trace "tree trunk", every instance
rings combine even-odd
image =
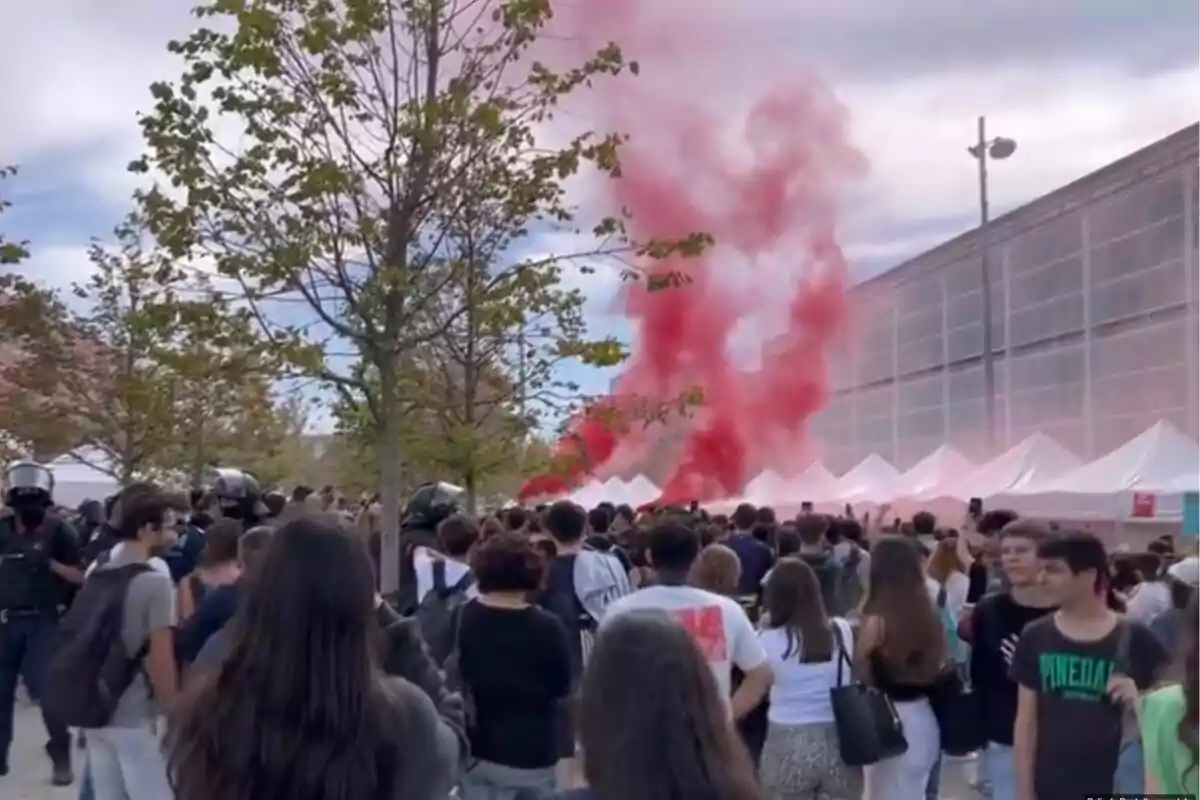
[[[377,449],[380,483],[381,518],[380,523],[381,539],[379,569],[380,592],[385,595],[396,592],[400,586],[400,495],[401,461],[397,387],[397,371],[394,357],[386,357],[380,367],[379,412]]]

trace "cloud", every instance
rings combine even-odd
[[[975,166],[964,150],[975,136],[975,117],[987,114],[990,131],[1018,140],[1016,155],[993,166],[991,189],[997,213],[1040,195],[1195,121],[1200,11],[1192,0],[1158,0],[1154,4],[1125,2],[1078,4],[1024,0],[964,3],[959,0],[840,0],[694,0],[684,17],[673,0],[642,2],[688,44],[663,65],[643,58],[643,80],[660,76],[735,129],[748,105],[766,86],[816,73],[824,77],[848,108],[852,137],[871,162],[868,178],[846,191],[841,239],[859,277],[867,277],[971,226],[978,213]],[[0,162],[23,165],[14,211],[0,218],[8,233],[33,240],[35,256],[27,268],[51,283],[67,284],[86,275],[86,260],[80,257],[92,235],[104,236],[125,211],[136,180],[124,166],[142,150],[136,114],[149,106],[149,82],[177,78],[180,65],[164,46],[194,25],[189,0],[60,0],[53,3],[0,3],[0,29],[7,33],[0,54]],[[569,269],[565,280],[588,295],[588,313],[598,331],[629,330],[611,313],[622,284],[619,267],[598,262],[592,275]],[[601,111],[582,98],[567,105],[562,124],[547,133],[597,124]],[[530,238],[530,252],[577,252],[590,246],[566,234],[544,233]],[[577,181],[571,188],[576,201],[591,208],[601,199],[598,182]]]

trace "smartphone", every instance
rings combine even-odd
[[[983,502],[981,497],[973,497],[969,499],[968,514],[971,518],[977,519],[983,514]]]
[[[813,503],[810,501],[802,501],[800,508],[802,513],[813,513]]]

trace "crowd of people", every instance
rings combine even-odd
[[[1198,558],[1161,539],[1145,552],[1113,554],[1092,534],[990,510],[949,529],[927,512],[885,525],[809,512],[781,521],[771,509],[740,505],[729,518],[690,508],[579,507],[567,501],[473,517],[460,509],[454,487],[431,483],[413,495],[401,525],[401,590],[384,598],[377,589],[381,531],[369,508],[263,494],[251,476],[228,469],[205,491],[182,497],[137,483],[71,522],[52,508],[52,483],[43,467],[25,462],[8,470],[0,535],[0,776],[13,735],[12,701],[20,679],[42,708],[55,784],[71,784],[73,744],[86,750],[78,788],[84,800],[447,800],[915,800],[938,797],[942,760],[978,752],[980,792],[995,800],[1042,800],[1116,793],[1198,794]]]

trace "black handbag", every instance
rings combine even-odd
[[[983,724],[983,716],[978,697],[953,665],[948,665],[930,692],[930,703],[938,723],[942,753],[952,756],[964,756],[983,749],[986,744],[986,736]]]
[[[830,691],[831,703],[841,759],[847,766],[858,767],[867,766],[905,753],[908,748],[900,718],[890,698],[878,689],[854,679],[853,665],[847,652],[841,631],[834,623],[832,629],[838,651],[837,684]],[[850,682],[843,685],[843,663],[850,671]]]

